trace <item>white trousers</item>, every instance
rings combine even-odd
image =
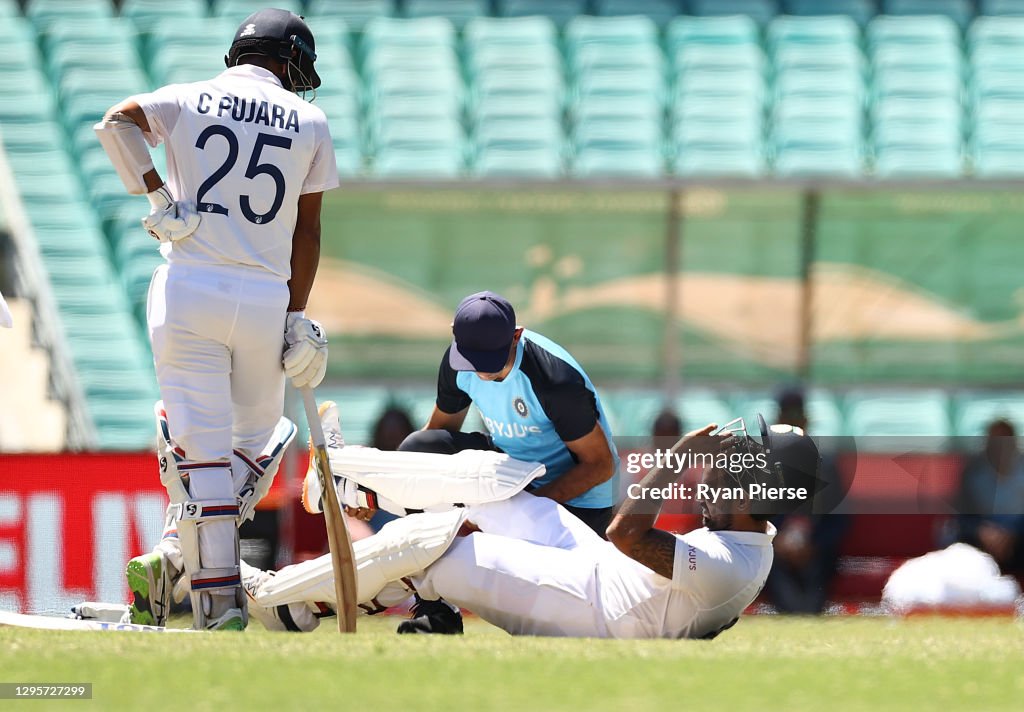
[[[285,380],[281,363],[285,317],[289,296],[287,284],[250,267],[230,265],[211,267],[175,264],[161,266],[155,271],[149,290],[147,316],[158,381],[172,437],[190,462],[227,461],[234,447],[253,457],[266,445],[283,411]]]
[[[512,634],[545,636],[608,637],[609,633],[602,609],[598,567],[600,561],[614,555],[609,549],[612,545],[552,500],[522,493],[508,500],[470,507],[468,519],[482,530],[456,540],[443,556],[413,581],[423,598],[442,597]]]

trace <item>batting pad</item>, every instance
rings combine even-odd
[[[340,449],[329,449],[329,459],[333,475],[352,480],[407,509],[428,509],[455,504],[480,504],[508,499],[522,490],[532,481],[544,474],[546,468],[542,463],[516,460],[506,454],[490,451],[466,450],[453,455],[409,452],[386,452],[373,448],[348,446]]]
[[[454,539],[466,516],[466,509],[458,508],[443,512],[419,513],[389,522],[376,534],[353,543],[355,558],[357,589],[357,604],[370,603],[391,582],[420,573],[442,556]],[[272,606],[300,602],[322,601],[337,605],[330,554],[316,559],[285,567],[261,585],[254,598],[257,605]]]

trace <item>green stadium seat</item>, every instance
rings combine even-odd
[[[974,73],[978,74],[995,70],[1020,71],[1024,66],[1024,45],[1016,47],[1011,47],[996,45],[976,47],[971,55],[971,63]]]
[[[855,389],[847,393],[844,404],[849,435],[859,438],[857,444],[858,451],[878,451],[899,452],[904,450],[923,452],[940,452],[946,450],[947,438],[952,434],[949,399],[945,392],[934,390],[908,391]]]
[[[892,71],[912,71],[937,73],[944,72],[960,78],[964,70],[963,56],[958,46],[948,44],[926,45],[909,45],[887,44],[876,48],[872,55],[872,63],[877,74]]]
[[[974,175],[980,178],[1019,178],[1024,176],[1024,147],[1017,145],[1007,146],[996,144],[980,144],[974,149],[973,160],[973,169]]]
[[[380,17],[369,21],[363,29],[362,49],[364,54],[383,48],[391,48],[412,51],[425,51],[454,48],[456,40],[454,26],[445,17],[427,17],[411,19],[391,18]]]
[[[563,161],[560,154],[545,148],[532,148],[525,145],[521,147],[498,147],[482,149],[477,155],[473,170],[474,174],[483,177],[548,178],[553,179],[561,176],[564,171]]]
[[[120,7],[120,16],[129,20],[138,28],[143,31],[147,31],[166,21],[175,21],[183,17],[198,18],[206,16],[209,8],[206,0],[176,0],[172,3],[165,0],[122,0]]]
[[[722,45],[759,45],[759,30],[757,25],[750,17],[742,16],[710,17],[690,17],[680,16],[669,24],[666,40],[666,47],[673,57],[680,47],[689,44]]]
[[[113,6],[110,0],[28,0],[25,9],[25,14],[37,28],[44,29],[53,21],[71,18],[79,18],[87,20],[93,18],[110,18],[114,17]]]
[[[983,47],[1000,46],[1017,49],[1024,45],[1024,18],[1004,17],[997,18],[991,17],[978,17],[971,25],[967,33],[968,45],[974,50]]]
[[[551,44],[525,44],[521,45],[503,44],[495,45],[486,45],[470,51],[467,58],[467,65],[470,75],[474,77],[491,70],[515,70],[523,72],[557,72],[560,76],[562,62],[560,52]]]
[[[479,74],[475,79],[473,91],[479,97],[519,96],[525,94],[543,97],[553,105],[557,106],[561,104],[565,91],[561,72],[556,68],[549,68],[530,70],[499,68],[492,68]]]
[[[933,147],[891,147],[883,151],[878,151],[875,161],[875,175],[880,178],[901,179],[925,179],[958,178],[964,174],[963,157],[959,146],[953,147],[938,144]]]
[[[764,148],[760,125],[742,125],[735,130],[731,130],[735,124],[725,122],[691,123],[679,124],[673,131],[674,169],[677,174],[689,176],[726,176],[751,177],[759,175],[764,171]]]
[[[457,28],[461,29],[472,19],[489,15],[489,0],[405,0],[404,13],[407,18],[436,17],[442,17],[448,20]]]
[[[842,413],[836,400],[830,392],[821,389],[813,388],[807,392],[805,400],[805,408],[807,415],[808,423],[807,430],[813,435],[823,437],[834,437],[847,435]]]
[[[492,120],[550,118],[561,118],[561,97],[552,98],[547,91],[539,92],[525,92],[517,94],[481,95],[475,97],[471,108],[474,119],[479,124]]]
[[[399,118],[381,122],[373,131],[376,150],[385,149],[443,149],[458,151],[465,141],[460,123],[451,119],[403,119]]]
[[[622,147],[618,148],[590,148],[579,151],[573,163],[573,172],[576,176],[586,178],[603,177],[628,178],[656,178],[665,174],[664,157],[650,148],[642,146],[637,148]]]
[[[373,176],[381,178],[456,178],[462,173],[464,161],[461,153],[446,149],[406,149],[386,149],[378,152],[373,163]]]
[[[953,399],[954,435],[962,437],[980,437],[986,434],[987,426],[998,417],[1008,419],[1016,428],[1018,433],[1024,432],[1024,394],[1017,392],[1004,393],[980,392],[957,393]]]
[[[1024,100],[1024,76],[1015,71],[999,70],[992,69],[975,75],[972,85],[972,90],[975,96],[975,101],[1003,100],[1020,101]]]
[[[766,67],[765,55],[757,44],[727,45],[714,45],[695,43],[679,45],[672,58],[675,68],[681,73],[692,71],[710,71],[751,73],[764,76]]]
[[[777,48],[783,45],[808,45],[822,49],[826,49],[839,45],[857,45],[860,41],[860,30],[854,20],[848,17],[840,16],[816,17],[791,17],[783,16],[774,19],[767,28],[767,36],[769,43]]]
[[[223,17],[231,20],[237,27],[239,23],[262,7],[260,3],[249,0],[212,0],[211,14],[216,17]],[[305,14],[302,0],[274,0],[272,7],[290,11],[301,16]]]
[[[674,410],[682,420],[684,432],[696,429],[712,423],[722,426],[739,416],[720,395],[709,389],[686,389],[674,402]],[[649,431],[654,422],[652,418],[647,430],[644,434]]]
[[[931,15],[933,16],[880,16],[871,21],[867,28],[868,44],[875,47],[887,43],[935,45],[933,44],[958,44],[960,40],[960,31],[956,24],[946,16]]]
[[[776,173],[783,176],[812,175],[829,175],[855,177],[863,172],[863,159],[860,117],[848,116],[795,118],[774,125],[771,138]]]
[[[790,71],[805,71],[829,73],[834,72],[845,72],[850,74],[863,75],[866,69],[866,62],[858,46],[853,44],[844,44],[826,47],[818,47],[813,45],[783,44],[776,48],[773,55],[775,70],[782,75]]]
[[[892,70],[876,74],[872,88],[876,100],[883,100],[893,98],[960,101],[964,92],[959,75],[946,72]]]
[[[795,16],[845,16],[850,18],[860,26],[864,26],[871,19],[875,16],[876,10],[874,0],[786,0],[784,7],[786,13]]]
[[[558,40],[556,27],[550,18],[541,16],[502,18],[476,18],[467,23],[464,32],[465,41],[470,51],[479,51],[485,48],[505,45],[520,46],[555,46]]]
[[[837,101],[862,101],[865,93],[863,79],[859,74],[846,70],[826,71],[800,70],[794,69],[776,76],[774,90],[777,100],[798,99],[827,99]]]
[[[576,175],[586,177],[598,176],[655,177],[663,175],[665,170],[662,146],[662,132],[660,122],[641,120],[608,119],[577,124],[574,139],[576,154],[573,169]]]
[[[680,3],[675,0],[593,0],[593,9],[596,15],[610,17],[616,17],[640,15],[648,17],[658,25],[665,25],[680,13]]]
[[[584,14],[586,7],[586,0],[496,0],[497,15],[504,17],[546,16],[558,25],[563,26],[578,15]]]
[[[979,7],[979,13],[983,15],[1000,16],[1024,16],[1024,0],[980,0]]]
[[[963,106],[958,100],[951,98],[908,98],[899,97],[877,100],[871,105],[871,115],[876,125],[893,121],[900,121],[904,122],[917,120],[921,117],[927,117],[955,127],[959,130],[963,124]]]
[[[138,370],[124,371],[95,371],[91,370],[78,373],[78,379],[89,398],[97,397],[105,399],[120,397],[125,397],[131,400],[146,399],[151,403],[159,399],[159,391],[154,380],[148,375]],[[137,328],[134,320],[130,320],[130,328]]]
[[[325,18],[335,18],[343,20],[352,30],[357,31],[361,30],[365,24],[378,18],[394,16],[395,12],[395,0],[307,0],[306,9],[306,16],[310,19],[311,27],[315,27],[317,20]]]
[[[51,116],[56,112],[56,103],[52,94],[48,88],[38,89],[26,88],[16,95],[0,95],[0,124],[6,125],[14,123],[35,123],[39,118],[41,114]]]
[[[764,174],[766,169],[762,146],[758,145],[738,145],[731,141],[724,141],[719,144],[709,141],[704,142],[692,142],[685,145],[677,144],[672,169],[676,175],[687,177],[728,177],[755,178]]]
[[[613,48],[626,47],[649,46],[658,43],[658,28],[650,18],[640,15],[610,18],[581,15],[570,20],[565,28],[565,39],[568,50],[574,53],[587,46],[596,45]]]
[[[740,99],[749,98],[763,105],[766,93],[765,81],[760,73],[752,71],[720,71],[688,70],[677,77],[673,102],[677,104],[685,100],[702,97],[715,98],[724,98],[731,97]]]
[[[967,27],[974,15],[974,8],[972,3],[967,0],[882,0],[882,10],[887,14],[897,16],[917,16],[924,15],[928,16],[937,15],[948,17],[961,28]]]
[[[694,16],[747,16],[762,25],[767,23],[778,14],[778,3],[774,0],[688,0],[688,11]]]
[[[612,431],[616,437],[649,437],[655,419],[662,409],[668,405],[665,395],[657,391],[604,389],[601,394],[602,403]]]
[[[553,117],[538,117],[531,119],[492,120],[479,123],[475,134],[475,143],[478,148],[493,148],[518,146],[525,143],[547,148],[553,151],[559,151],[563,138],[562,123]]]

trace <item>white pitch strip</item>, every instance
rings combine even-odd
[[[202,632],[189,629],[175,629],[158,626],[76,619],[38,615],[28,615],[4,611],[0,611],[0,626],[5,626],[51,630],[96,631],[174,633],[189,633]]]

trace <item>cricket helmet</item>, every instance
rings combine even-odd
[[[228,67],[235,66],[242,56],[253,54],[268,56],[286,64],[288,70],[287,79],[291,86],[285,87],[294,92],[302,92],[318,88],[322,82],[313,65],[316,59],[315,42],[312,32],[302,17],[284,9],[267,8],[253,13],[239,25],[224,61]]]

